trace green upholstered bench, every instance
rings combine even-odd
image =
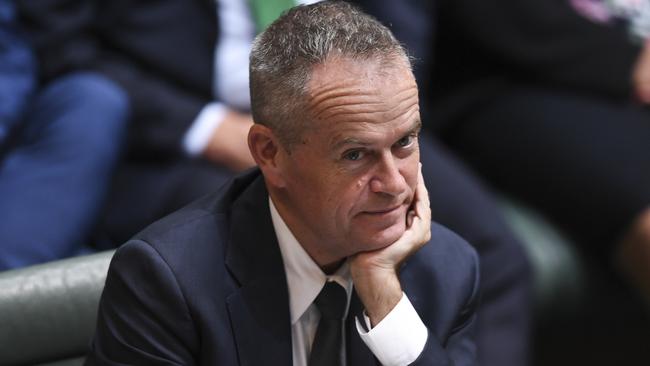
[[[587,281],[585,262],[580,256],[572,242],[557,228],[537,212],[512,199],[501,197],[499,203],[506,220],[516,236],[520,239],[528,255],[533,271],[535,295],[535,303],[538,315],[564,309],[574,309],[584,300]]]
[[[100,253],[67,259],[21,269],[0,272],[0,365],[30,365],[69,366],[82,364],[94,331],[98,303],[105,281],[108,267],[114,251]]]

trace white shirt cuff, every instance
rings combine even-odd
[[[198,115],[186,133],[183,139],[183,147],[186,153],[191,156],[197,156],[203,152],[207,146],[215,130],[217,129],[224,119],[229,109],[222,103],[215,102],[206,105]]]
[[[364,311],[364,318],[368,331],[366,333],[358,318],[355,319],[357,330],[361,338],[382,365],[387,366],[398,366],[411,364],[418,358],[425,346],[428,336],[428,330],[422,321],[404,292],[402,297],[398,303],[384,319],[372,329],[370,321]]]

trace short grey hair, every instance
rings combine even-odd
[[[287,149],[298,141],[307,124],[302,122],[309,119],[306,110],[306,100],[307,86],[314,67],[325,62],[330,57],[336,55],[356,61],[374,60],[393,65],[398,63],[411,67],[410,60],[404,49],[389,30],[378,21],[351,4],[341,1],[324,1],[312,5],[298,6],[289,10],[274,22],[254,40],[250,57],[250,90],[252,114],[255,122],[271,128]]]

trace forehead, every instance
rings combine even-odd
[[[344,95],[346,91],[351,92],[366,93],[370,95],[379,95],[383,92],[389,92],[391,88],[384,88],[389,85],[417,88],[414,78],[409,66],[400,60],[391,61],[370,59],[364,60],[356,60],[344,57],[330,57],[324,62],[314,66],[308,84],[308,98],[311,104],[316,103],[334,89],[338,95]]]
[[[394,129],[402,125],[412,125],[414,119],[418,118],[418,97],[417,86],[410,68],[399,60],[387,64],[374,60],[355,60],[336,58],[316,66],[313,71],[308,86],[307,108],[315,128],[338,131],[371,128]]]

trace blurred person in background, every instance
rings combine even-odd
[[[520,197],[543,211],[589,250],[613,261],[650,302],[650,160],[647,142],[650,138],[650,114],[646,106],[650,101],[648,89],[650,77],[650,47],[645,39],[648,35],[649,5],[647,1],[584,2],[572,1],[551,3],[531,1],[528,7],[519,2],[520,9],[503,12],[492,36],[492,52],[504,52],[496,57],[495,68],[473,70],[479,74],[485,72],[499,82],[481,84],[486,87],[497,86],[488,99],[450,133],[450,141],[468,160],[497,186]],[[478,42],[489,37],[486,26],[473,27],[473,35],[485,30]],[[501,3],[489,10],[496,13],[508,6]],[[445,70],[443,60],[439,75],[453,76]]]
[[[246,61],[240,65],[241,50],[221,52],[217,48],[215,69],[215,45],[227,44],[225,33],[240,31],[228,23],[231,17],[228,5],[206,0],[115,1],[71,1],[48,0],[36,2],[19,1],[21,16],[35,45],[39,60],[48,68],[43,72],[50,77],[70,69],[96,71],[118,83],[128,93],[130,109],[127,152],[113,180],[109,205],[95,234],[94,241],[100,247],[116,247],[150,223],[217,188],[235,173],[255,165],[246,145],[246,135],[252,122],[248,109],[247,78],[241,83],[231,81],[247,74],[247,48],[243,50]],[[221,68],[220,56],[234,59]]]
[[[120,151],[127,110],[126,96],[118,86],[100,75],[82,72],[65,73],[56,78],[40,83],[39,68],[29,45],[22,37],[20,26],[16,21],[14,3],[4,0],[0,4],[0,263],[0,271],[53,260],[87,252],[86,240],[97,218],[107,192],[109,178]]]
[[[253,165],[249,156],[223,146],[223,154],[210,154],[202,149],[207,145],[213,131],[205,133],[211,126],[198,127],[199,132],[190,132],[200,121],[209,120],[209,125],[221,118],[231,121],[222,123],[224,145],[244,138],[248,125],[240,114],[213,105],[213,58],[218,29],[214,2],[208,0],[120,1],[100,1],[78,0],[72,1],[47,0],[43,1],[17,1],[20,16],[34,45],[45,78],[53,78],[70,70],[92,70],[110,79],[126,91],[129,103],[129,117],[126,152],[113,180],[108,205],[94,234],[93,244],[103,249],[117,246],[148,224],[217,187],[231,176],[232,171]],[[229,157],[228,164],[213,159]]]

